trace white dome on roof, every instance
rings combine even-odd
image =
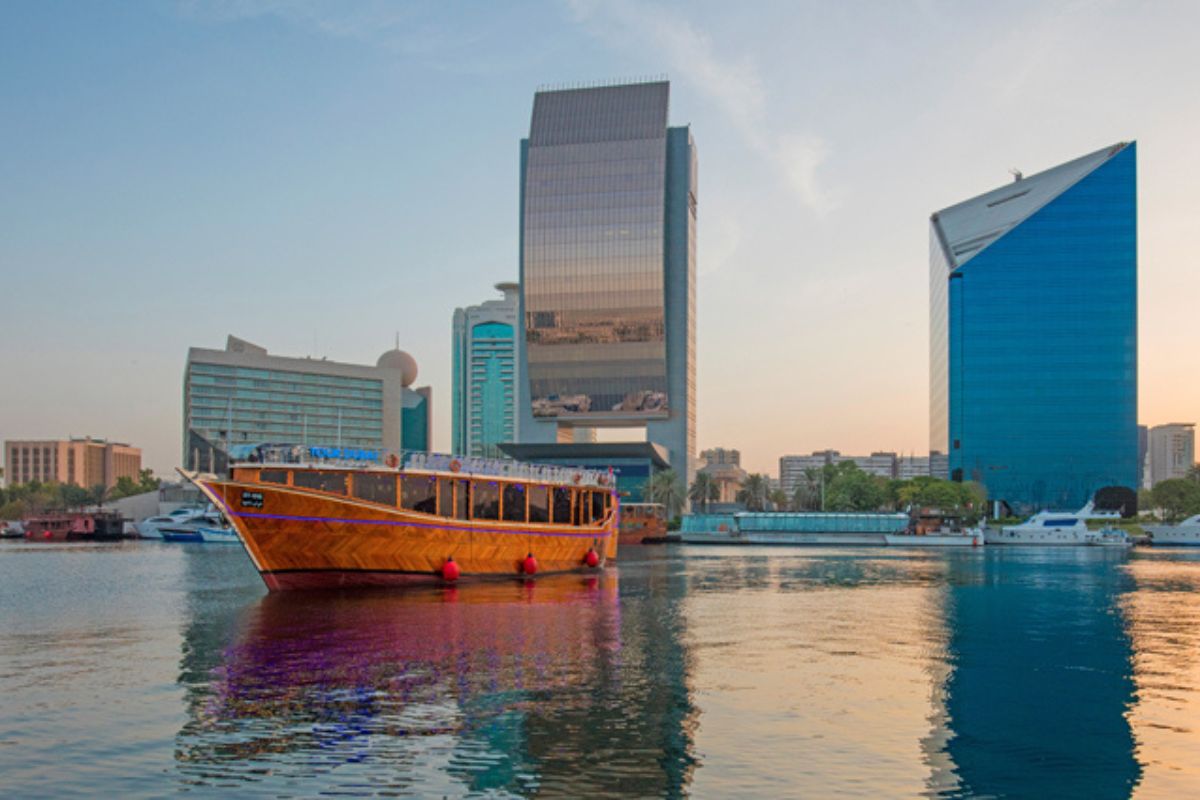
[[[377,361],[377,367],[384,369],[393,369],[401,372],[401,382],[404,387],[410,386],[416,379],[418,372],[417,362],[410,354],[396,347],[382,354]]]

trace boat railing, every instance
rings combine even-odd
[[[507,459],[466,456],[415,450],[395,451],[274,445],[263,445],[245,457],[233,459],[233,464],[333,465],[356,468],[376,468],[383,466],[405,470],[461,473],[466,475],[521,479],[532,482],[560,483],[612,489],[614,477],[607,471],[518,461]]]

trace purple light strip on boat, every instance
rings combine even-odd
[[[479,532],[509,535],[576,538],[607,538],[610,533],[606,530],[600,530],[594,533],[556,533],[459,526],[436,523],[422,523],[418,522],[340,518],[316,517],[229,511],[235,516],[246,518],[316,522],[324,522],[402,527],[433,528],[469,532]]]

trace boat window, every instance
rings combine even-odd
[[[287,485],[288,481],[288,472],[285,470],[259,470],[258,477],[259,482],[276,484]]]
[[[438,478],[438,515],[446,517],[450,517],[454,516],[453,491],[454,480],[449,478]]]
[[[466,480],[455,480],[456,487],[454,503],[454,518],[464,520],[469,519],[469,493],[470,481]]]
[[[570,524],[571,514],[571,508],[570,489],[563,487],[553,487],[553,512],[552,521],[561,524]]]
[[[356,498],[372,502],[395,506],[396,502],[396,475],[392,473],[360,473],[353,476],[353,494]]]
[[[520,522],[526,522],[526,513],[525,486],[521,484],[510,484],[504,484],[503,495],[503,519],[507,521]]]
[[[472,510],[474,519],[495,520],[499,518],[499,504],[500,494],[498,482],[474,481],[472,485]]]
[[[347,473],[335,471],[309,471],[304,470],[293,472],[293,485],[298,487],[345,495],[347,491],[346,483]]]
[[[549,521],[549,510],[548,487],[541,485],[530,485],[527,490],[529,509],[529,522],[536,523],[544,523]]]
[[[603,521],[605,510],[605,493],[596,491],[591,493],[592,505],[592,521],[597,522]]]
[[[585,504],[583,501],[584,492],[575,491],[573,494],[573,520],[572,524],[576,526],[581,526],[585,524]]]
[[[436,478],[428,475],[406,475],[402,476],[402,508],[432,515],[436,513]]]

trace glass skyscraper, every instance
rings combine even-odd
[[[575,428],[644,427],[646,439],[665,446],[672,467],[687,475],[694,455],[696,151],[688,127],[668,128],[669,84],[665,81],[537,92],[534,100],[530,136],[521,145],[521,318],[523,327],[518,356],[525,379],[520,382],[520,442],[566,442]]]
[[[930,370],[930,449],[948,453],[950,478],[983,482],[991,499],[1006,501],[1014,511],[1080,507],[1102,486],[1137,486],[1137,300],[1136,151],[1134,143],[1120,143],[1014,182],[938,212],[931,216],[930,249],[931,347]]]
[[[453,452],[472,456],[501,457],[498,445],[515,440],[515,333],[517,329],[518,283],[500,283],[495,286],[504,294],[503,299],[489,300],[479,305],[456,309],[453,318],[453,362],[452,429]]]

